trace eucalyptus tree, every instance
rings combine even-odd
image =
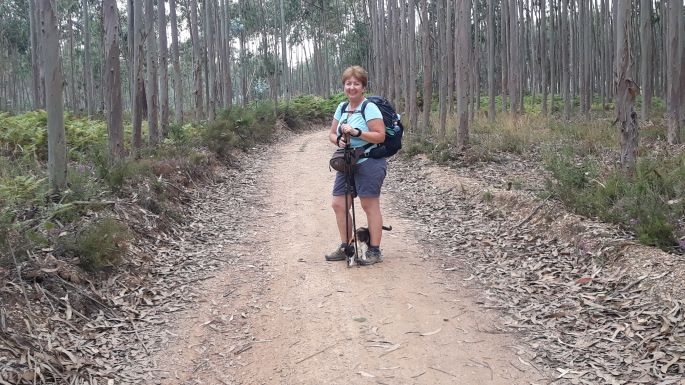
[[[193,56],[193,90],[192,92],[194,96],[194,112],[195,120],[198,121],[204,118],[203,97],[202,63],[202,48],[199,33],[198,16],[197,1],[189,1],[190,9],[189,27],[190,31]]]
[[[682,0],[668,0],[669,6],[667,32],[667,45],[666,50],[668,70],[667,76],[669,80],[667,94],[667,140],[669,144],[677,144],[681,142],[680,133],[680,114],[682,91],[680,81],[680,76],[684,76],[682,66],[683,44],[682,29],[683,19],[682,15],[683,9],[683,4]]]
[[[167,28],[165,4],[165,0],[158,0],[158,19],[159,41],[159,77],[160,93],[159,97],[160,101],[160,137],[164,137],[167,135],[169,127],[169,100],[168,77],[168,57],[167,34]]]
[[[76,111],[78,103],[77,101],[76,72],[75,51],[75,44],[74,21],[72,15],[72,9],[67,9],[66,12],[67,23],[69,62],[69,81],[66,82],[69,89],[68,97],[66,104],[72,111]]]
[[[245,0],[238,0],[239,24],[239,42],[240,46],[239,51],[239,61],[241,70],[240,77],[241,102],[243,107],[247,106],[249,100],[248,87],[248,72],[247,61],[246,42],[247,38],[245,18]]]
[[[59,52],[59,33],[57,7],[57,0],[42,0],[38,3],[40,8],[42,60],[45,76],[45,86],[47,118],[48,144],[48,173],[51,186],[55,193],[66,189],[67,164],[66,143],[64,121],[63,94],[63,80],[61,64],[61,58]]]
[[[541,66],[541,82],[542,102],[541,111],[543,115],[547,115],[548,89],[548,65],[549,63],[547,54],[548,46],[547,42],[548,38],[547,29],[546,0],[539,1],[540,7],[539,6],[540,11],[539,39],[540,43],[539,58]]]
[[[470,27],[471,1],[458,2],[458,16],[456,26],[458,32],[457,44],[459,52],[459,75],[457,91],[457,118],[458,122],[457,137],[457,146],[461,151],[468,146],[469,138],[469,127],[467,103],[468,103],[468,97],[467,93],[469,80],[469,53],[471,45],[470,32]]]
[[[457,40],[457,28],[452,27],[457,23],[452,21],[457,19],[457,11],[455,1],[447,0],[446,6],[445,19],[446,28],[445,29],[446,37],[445,44],[447,51],[447,62],[446,66],[447,80],[446,84],[447,90],[446,99],[447,97],[447,106],[449,113],[454,113],[454,91],[456,86],[455,77],[457,77],[457,69],[455,68],[455,64],[458,60],[458,51],[455,47]]]
[[[654,60],[653,55],[654,51],[652,16],[652,0],[640,0],[640,60],[640,77],[642,85],[642,93],[641,116],[643,120],[649,120],[651,112],[653,89],[653,68]]]
[[[415,0],[409,0],[407,9],[408,11],[407,17],[408,21],[408,35],[409,75],[408,79],[409,85],[409,118],[410,126],[412,130],[416,129],[418,119],[417,96],[417,81],[418,65],[416,45],[416,38],[415,34],[416,26]]]
[[[215,11],[215,0],[205,0],[204,3],[204,32],[205,42],[207,50],[207,80],[209,89],[209,93],[207,102],[208,112],[208,120],[211,121],[215,120],[216,114],[217,87],[216,50],[216,42],[214,17]]]
[[[132,108],[132,119],[133,133],[132,146],[135,153],[142,148],[142,120],[146,102],[145,97],[145,92],[143,66],[145,31],[145,27],[143,23],[143,12],[142,1],[130,0],[131,4],[129,10],[133,12],[133,32],[134,36],[133,41],[133,69],[132,76],[135,80],[135,87],[133,87]]]
[[[44,107],[45,103],[44,80],[41,63],[41,51],[39,43],[40,39],[39,26],[40,22],[39,11],[37,5],[37,0],[28,0],[28,6],[30,26],[29,27],[31,53],[32,81],[33,103],[33,108],[36,109]]]
[[[582,12],[581,21],[582,48],[581,52],[582,62],[581,93],[581,97],[583,101],[582,112],[589,121],[590,117],[590,113],[593,91],[591,75],[591,60],[594,55],[592,53],[592,44],[591,40],[592,28],[591,13],[592,9],[590,0],[579,0]]]
[[[438,74],[438,92],[439,116],[437,133],[439,140],[446,140],[447,95],[448,81],[447,73],[449,72],[447,55],[451,51],[447,45],[447,26],[448,22],[445,15],[451,14],[447,10],[448,4],[448,0],[438,0],[436,14],[438,31],[437,48],[439,59],[440,70]],[[464,54],[464,52],[459,53]]]
[[[86,96],[86,107],[89,118],[95,111],[94,105],[95,101],[94,90],[93,67],[91,53],[92,48],[91,41],[89,6],[88,0],[82,0],[82,24],[84,39],[84,73]]]
[[[118,160],[123,158],[125,154],[124,141],[121,73],[120,69],[119,28],[119,17],[116,0],[103,0],[102,7],[105,32],[105,69],[104,73],[105,101],[105,111],[107,120],[108,134],[108,144],[110,156],[113,160]]]
[[[430,132],[430,115],[433,89],[432,68],[431,31],[428,8],[428,0],[420,0],[421,8],[421,24],[422,46],[423,68],[423,79],[422,110],[421,134],[426,134]]]
[[[149,139],[150,145],[154,145],[160,140],[158,111],[159,105],[159,86],[157,72],[157,48],[155,32],[155,21],[154,0],[145,0],[145,16],[146,38],[146,65],[147,69],[146,86],[147,106],[148,128]]]
[[[521,66],[519,38],[519,17],[518,13],[517,0],[509,0],[509,30],[508,35],[509,41],[508,45],[509,49],[509,73],[508,77],[509,83],[509,90],[512,113],[521,113],[521,89],[520,78],[522,69]]]
[[[231,29],[230,8],[228,0],[222,0],[222,4],[224,23],[224,30],[223,32],[225,45],[222,53],[224,66],[223,70],[224,88],[224,107],[230,110],[232,106],[233,96],[233,87],[231,75],[231,64],[232,58],[231,43],[230,45],[232,34]]]
[[[495,76],[495,16],[494,4],[495,0],[488,0],[487,10],[488,14],[487,23],[487,38],[488,60],[487,68],[488,72],[488,101],[489,105],[488,112],[488,117],[491,124],[495,122],[496,107],[495,104],[495,93],[496,88],[494,74]]]
[[[570,120],[572,103],[571,96],[570,71],[571,73],[570,62],[570,39],[569,16],[568,12],[569,4],[569,0],[562,0],[561,11],[561,35],[560,42],[562,51],[561,64],[562,68],[561,85],[561,90],[564,102],[563,117],[566,121]]]
[[[509,74],[509,67],[508,63],[509,53],[509,45],[509,0],[502,0],[501,2],[500,21],[501,19],[500,28],[500,36],[501,48],[500,52],[501,72],[501,104],[502,112],[507,111],[508,106],[509,82],[508,78]]]
[[[169,14],[172,42],[172,62],[174,74],[173,88],[174,92],[174,112],[176,124],[183,124],[183,89],[181,69],[180,61],[179,40],[176,0],[169,0]]]
[[[620,162],[623,168],[627,173],[632,174],[635,168],[636,157],[637,153],[639,128],[636,114],[634,110],[634,102],[639,89],[631,78],[632,68],[632,60],[630,50],[630,20],[629,16],[631,8],[629,2],[620,1],[617,5],[616,12],[616,72],[617,76],[616,91],[616,108],[617,120],[620,124],[621,139],[620,144]]]

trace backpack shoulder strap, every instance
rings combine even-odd
[[[361,113],[364,120],[366,121],[365,112],[366,107],[370,100],[366,99],[362,102],[361,109]]]
[[[347,108],[349,104],[349,102],[345,101],[347,102],[343,102],[341,108],[341,114],[346,112]]]

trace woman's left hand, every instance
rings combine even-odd
[[[353,136],[357,133],[357,129],[348,124],[343,124],[341,127],[342,133],[345,134],[349,134]]]

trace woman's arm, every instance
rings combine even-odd
[[[338,135],[337,130],[339,123],[338,119],[333,119],[329,132],[329,141],[335,145],[337,146],[344,147],[345,145],[344,137],[341,137],[341,138],[338,144],[337,139]]]
[[[373,119],[366,122],[369,129],[369,132],[363,132],[361,138],[366,141],[370,143],[382,143],[385,139],[385,127],[383,119]]]
[[[341,129],[344,134],[348,133],[370,143],[382,143],[385,139],[385,128],[384,124],[383,119],[373,119],[367,122],[367,126],[370,131],[364,132],[356,128],[351,127],[349,124],[343,124]]]

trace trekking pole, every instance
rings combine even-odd
[[[351,188],[353,181],[352,166],[352,148],[350,142],[350,135],[348,132],[345,136],[345,157],[346,189],[345,204],[346,212],[346,230],[347,242],[349,243],[350,238],[349,229],[349,204],[351,204],[353,233],[351,234],[356,234],[356,220],[354,203],[354,199]],[[356,236],[354,236],[354,252],[353,256],[348,256],[348,268],[353,265],[354,261],[358,260],[358,248]],[[348,195],[350,198],[350,202],[348,205]]]

